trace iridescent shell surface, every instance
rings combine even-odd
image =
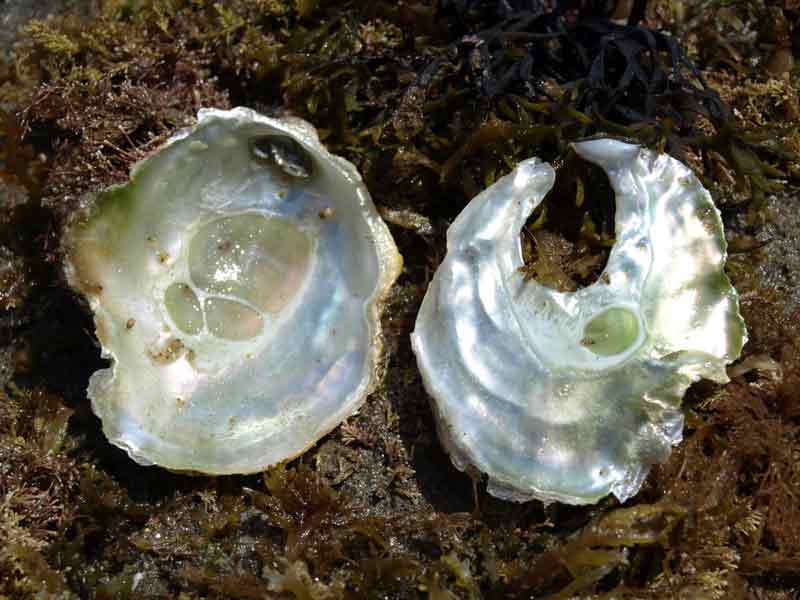
[[[554,184],[554,169],[533,157],[473,199],[448,230],[448,251],[425,296],[412,337],[413,348],[435,411],[441,440],[459,469],[472,465],[489,476],[489,492],[501,498],[517,501],[536,499],[577,504],[593,503],[611,492],[623,501],[637,492],[651,464],[663,461],[682,436],[681,398],[689,385],[701,378],[726,382],[726,365],[738,357],[747,335],[738,307],[738,297],[725,274],[726,244],[719,214],[710,197],[688,168],[673,158],[618,141],[603,139],[574,144],[579,156],[605,169],[616,195],[616,241],[600,280],[573,293],[562,293],[523,278],[520,232],[527,218]]]
[[[270,119],[242,107],[231,111],[200,110],[197,125],[171,139],[162,149],[134,167],[129,183],[100,193],[89,212],[69,225],[66,243],[66,273],[70,284],[87,298],[94,313],[97,335],[111,366],[92,375],[88,393],[108,438],[141,464],[156,464],[175,470],[217,474],[254,472],[299,454],[357,410],[374,385],[381,346],[379,317],[383,298],[403,263],[353,164],[326,151],[312,126],[298,119]]]

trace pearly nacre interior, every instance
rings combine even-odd
[[[605,169],[616,196],[616,240],[600,280],[573,293],[559,292],[524,278],[520,234],[524,222],[553,186],[555,170],[537,159],[529,159],[473,199],[448,229],[446,257],[436,272],[423,301],[412,336],[413,348],[436,415],[440,437],[458,469],[471,465],[488,475],[491,494],[519,502],[533,499],[579,504],[593,503],[611,492],[623,501],[637,492],[651,464],[663,461],[682,436],[681,398],[689,385],[701,378],[727,382],[726,365],[737,358],[747,337],[735,291],[724,272],[726,244],[720,216],[709,195],[687,167],[671,157],[614,140],[602,139],[574,144],[577,154]]]
[[[97,336],[112,366],[92,375],[88,393],[108,438],[141,464],[155,464],[176,470],[217,474],[254,472],[296,456],[358,409],[377,380],[376,368],[381,348],[379,317],[384,296],[401,269],[401,259],[354,166],[326,151],[311,125],[297,119],[272,119],[240,107],[231,111],[201,110],[196,125],[174,137],[161,149],[134,167],[129,183],[102,192],[68,228],[66,272],[70,284],[86,297],[94,314]]]

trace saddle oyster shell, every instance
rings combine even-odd
[[[87,393],[109,439],[142,465],[156,464],[172,470],[213,474],[252,473],[299,455],[357,410],[376,383],[376,369],[381,350],[380,317],[384,297],[401,270],[402,260],[354,165],[324,149],[313,126],[297,118],[272,119],[245,108],[229,110],[200,109],[196,126],[175,135],[158,151],[133,167],[129,183],[99,193],[88,211],[70,222],[65,240],[65,274],[70,285],[86,297],[93,312],[98,340],[111,366],[92,375]]]
[[[536,499],[574,504],[590,504],[611,493],[623,501],[638,492],[651,464],[664,461],[682,436],[683,416],[680,407],[685,389],[700,377],[726,383],[726,365],[739,357],[747,333],[738,308],[738,296],[725,274],[726,244],[720,216],[710,197],[689,169],[674,158],[615,140],[601,139],[573,144],[577,154],[605,170],[616,194],[616,240],[600,280],[573,293],[562,293],[524,279],[520,235],[524,222],[554,184],[554,169],[534,158],[522,162],[515,170],[475,197],[452,224],[447,233],[447,253],[426,293],[412,335],[412,346],[433,405],[442,442],[459,470],[472,465],[489,476],[488,491],[497,497],[520,502]]]

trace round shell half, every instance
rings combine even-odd
[[[489,476],[489,492],[501,498],[519,501],[534,499],[579,504],[593,503],[611,492],[623,501],[638,491],[650,465],[667,459],[671,446],[681,441],[683,417],[680,407],[686,387],[701,378],[727,382],[725,365],[738,357],[747,335],[738,307],[738,296],[725,274],[726,244],[719,214],[710,197],[688,168],[673,158],[618,141],[603,139],[574,144],[579,156],[605,169],[616,195],[616,240],[603,274],[597,282],[571,294],[555,291],[523,277],[520,232],[527,218],[552,187],[555,174],[550,165],[531,158],[473,199],[448,230],[448,251],[425,296],[411,340],[427,390],[432,397],[441,439],[458,469],[471,464]]]
[[[381,350],[379,317],[384,296],[400,271],[402,260],[354,166],[323,148],[312,125],[298,119],[271,119],[241,107],[230,111],[200,110],[196,126],[173,137],[160,151],[134,166],[129,183],[100,193],[88,211],[69,226],[66,238],[66,273],[69,283],[89,300],[103,353],[113,364],[91,376],[88,394],[108,438],[141,464],[156,464],[174,470],[219,474],[255,472],[300,454],[359,407],[376,382],[376,365]]]

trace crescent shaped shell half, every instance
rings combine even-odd
[[[133,168],[129,182],[100,193],[88,211],[69,225],[65,241],[65,270],[69,284],[89,300],[103,353],[113,364],[91,376],[88,393],[108,439],[141,464],[156,464],[173,470],[214,474],[252,473],[298,455],[356,411],[377,382],[376,368],[381,350],[380,317],[384,297],[401,270],[402,260],[354,165],[324,149],[313,126],[299,119],[272,119],[245,108],[229,110],[200,109],[197,125],[174,136],[165,146]]]
[[[687,167],[671,157],[615,140],[603,139],[575,143],[576,153],[605,170],[616,194],[616,239],[603,274],[598,281],[573,293],[558,292],[523,278],[520,232],[527,218],[554,184],[555,170],[533,157],[473,199],[448,229],[446,254],[424,298],[411,340],[426,388],[432,398],[441,440],[459,469],[472,465],[488,475],[490,494],[519,502],[535,499],[576,504],[593,503],[611,492],[622,501],[636,493],[652,464],[664,461],[682,435],[681,398],[689,385],[701,378],[727,382],[726,365],[738,357],[747,335],[735,291],[724,272],[726,245],[720,216],[709,195]]]

